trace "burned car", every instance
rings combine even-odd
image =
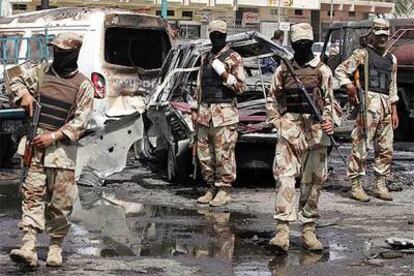
[[[126,158],[131,145],[142,138],[143,130],[143,114],[146,108],[145,98],[152,88],[162,65],[174,41],[167,21],[158,17],[125,10],[110,8],[66,7],[26,13],[10,16],[0,17],[0,86],[3,87],[3,75],[9,69],[28,61],[32,63],[51,62],[52,53],[47,44],[60,32],[75,32],[84,38],[78,60],[79,70],[90,79],[95,89],[93,114],[86,135],[78,143],[76,178],[81,177],[85,167],[101,178],[123,169],[126,163]],[[15,134],[18,121],[0,118],[0,139],[1,145],[0,162],[13,156],[18,139]],[[12,108],[6,96],[7,91],[0,91],[0,110]]]
[[[194,131],[190,114],[191,103],[194,99],[197,75],[202,55],[211,49],[210,40],[198,40],[179,45],[171,50],[164,63],[156,84],[156,90],[152,95],[148,105],[146,114],[149,120],[146,131],[146,141],[145,145],[147,154],[161,156],[161,160],[165,166],[168,179],[173,181],[186,182],[191,171],[191,159],[190,146]],[[249,32],[228,36],[227,40],[231,48],[240,54],[244,58],[247,87],[245,92],[237,96],[239,115],[240,121],[238,125],[239,137],[236,148],[236,157],[238,169],[252,168],[259,169],[270,169],[273,163],[276,134],[275,130],[266,123],[266,96],[270,86],[272,70],[263,70],[263,59],[275,61],[280,55],[288,59],[291,55],[283,49],[256,32]]]

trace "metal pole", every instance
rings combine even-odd
[[[167,18],[168,4],[167,0],[162,0],[161,5],[161,17],[166,19]]]
[[[331,0],[330,13],[330,25],[332,25],[333,17],[333,0]]]
[[[4,15],[2,13],[2,8],[3,2],[4,1],[0,0],[0,16]]]
[[[41,10],[45,9],[49,9],[49,0],[41,0]]]

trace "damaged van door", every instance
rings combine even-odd
[[[145,98],[151,92],[163,62],[171,47],[171,41],[164,21],[158,18],[121,14],[116,15],[108,15],[105,22],[103,58],[100,72],[92,73],[92,80],[96,85],[100,98],[95,101],[95,122],[98,126],[94,132],[79,141],[76,176],[79,177],[78,183],[92,184],[112,174],[121,171],[125,166],[129,149],[136,141],[142,139],[144,128],[142,115],[146,108]],[[103,119],[105,127],[100,128]]]

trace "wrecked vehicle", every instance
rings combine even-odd
[[[391,33],[388,46],[388,51],[392,53],[397,57],[398,63],[397,82],[399,99],[398,106],[398,111],[400,119],[400,125],[395,134],[397,140],[414,141],[414,39],[414,19],[396,19],[389,20]],[[324,62],[334,71],[338,65],[349,57],[355,49],[362,47],[369,42],[367,35],[370,31],[372,25],[372,21],[361,21],[357,22],[343,22],[333,24],[327,34],[321,57]],[[345,115],[340,127],[336,130],[336,134],[348,138],[353,128],[353,122],[350,118],[352,110],[348,103],[348,98],[345,90],[340,88],[338,84],[334,82],[334,90],[335,96],[342,107]],[[329,49],[335,47],[337,49]]]
[[[86,134],[79,142],[77,160],[76,177],[79,178],[85,168],[92,170],[99,177],[103,178],[122,169],[126,162],[126,156],[130,148],[136,141],[141,139],[143,134],[143,120],[142,115],[145,110],[145,98],[153,86],[162,64],[174,42],[170,33],[167,21],[157,17],[119,9],[104,9],[72,7],[39,11],[0,18],[0,26],[1,60],[3,65],[0,71],[2,77],[4,71],[27,60],[34,62],[46,62],[51,60],[52,54],[47,45],[58,33],[67,31],[76,32],[84,37],[78,60],[79,70],[89,77],[95,89],[94,108],[91,121]],[[13,148],[12,144],[7,148]]]
[[[181,44],[171,50],[162,68],[156,84],[156,91],[152,94],[147,109],[147,116],[150,121],[147,131],[145,147],[147,153],[159,156],[166,168],[166,174],[169,180],[183,182],[187,180],[192,168],[191,161],[190,145],[194,132],[190,114],[190,107],[194,97],[197,75],[202,55],[211,49],[210,40],[197,40]],[[246,88],[245,92],[237,96],[240,121],[238,125],[239,136],[236,148],[236,157],[238,169],[252,168],[259,169],[270,169],[273,163],[276,138],[276,131],[266,123],[266,96],[269,89],[272,73],[262,74],[262,58],[274,58],[279,55],[290,58],[290,54],[284,49],[263,37],[259,32],[249,32],[228,36],[227,40],[231,48],[240,54],[244,59],[246,75]]]

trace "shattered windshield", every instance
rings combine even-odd
[[[171,46],[167,33],[163,30],[129,28],[121,27],[111,27],[106,29],[105,38],[105,61],[112,64],[133,67],[139,67],[148,70],[160,68]]]

